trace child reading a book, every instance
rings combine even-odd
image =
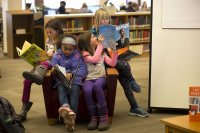
[[[48,69],[50,69],[49,65],[49,61],[47,60],[38,65],[29,72],[27,71],[23,72],[24,79],[23,86],[22,103],[23,101],[22,109],[19,115],[20,115],[22,121],[26,120],[27,114],[31,107],[33,103],[30,100],[30,96],[32,83],[42,84],[44,76],[46,73]],[[60,44],[63,33],[61,26],[61,22],[57,19],[51,19],[53,20],[49,20],[46,25],[45,28],[48,38],[46,41],[46,46],[47,54],[50,58],[52,56],[56,49],[60,47]]]
[[[59,109],[59,115],[63,118],[68,130],[70,132],[74,131],[74,128],[77,111],[78,107],[79,95],[80,86],[82,86],[82,82],[85,77],[86,77],[87,73],[87,66],[86,66],[80,53],[76,48],[77,48],[77,44],[76,40],[73,36],[67,35],[63,38],[61,45],[61,49],[56,50],[58,51],[53,55],[53,57],[51,61],[52,66],[54,67],[58,65],[65,68],[66,72],[66,76],[67,80],[71,82],[71,88],[67,88],[60,79],[56,79],[55,87],[58,91],[58,94],[61,107]]]
[[[128,62],[120,60],[118,60],[116,66],[114,67],[118,70],[119,74],[118,79],[120,82],[124,90],[126,97],[128,100],[131,107],[129,113],[129,115],[132,115],[142,117],[147,117],[148,115],[148,113],[138,106],[137,102],[134,96],[132,91],[139,93],[141,90],[140,86],[137,84],[131,72],[131,68]],[[95,23],[95,29],[92,30],[93,33],[97,28],[97,32],[98,32],[98,27],[101,25],[110,24],[111,22],[111,18],[109,14],[105,9],[101,8],[95,12],[95,19],[94,17]],[[95,33],[96,34],[98,34],[99,33]]]
[[[105,88],[106,82],[105,75],[106,77],[105,67],[104,63],[105,63],[110,66],[114,67],[116,64],[117,60],[117,56],[118,56],[116,51],[112,52],[114,53],[112,57],[110,57],[106,54],[103,51],[103,47],[102,42],[104,38],[104,37],[100,35],[97,40],[97,38],[93,34],[89,33],[85,33],[80,35],[78,43],[79,49],[81,50],[84,60],[86,63],[88,71],[88,74],[86,78],[83,86],[83,90],[87,106],[90,116],[90,121],[88,125],[88,129],[91,130],[97,129],[101,131],[106,130],[109,128],[108,117],[107,106],[103,89]],[[97,102],[94,101],[93,96],[93,91],[96,96],[96,100]]]

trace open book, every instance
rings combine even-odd
[[[65,68],[56,64],[54,67],[54,72],[59,80],[63,83],[68,90],[68,93],[71,87],[71,81],[67,80],[66,75],[67,72]]]
[[[46,60],[50,59],[49,58],[46,52],[38,46],[35,44],[30,44],[29,42],[25,41],[22,48],[23,49],[19,49],[18,47],[16,47],[18,55],[33,66],[35,66]]]
[[[99,26],[99,33],[100,35],[104,35],[104,40],[102,44],[104,45],[104,48],[108,48],[117,49],[118,55],[118,59],[123,60],[129,60],[134,56],[138,55],[138,54],[130,50],[129,49],[129,34],[130,32],[129,23],[125,23],[127,24],[115,25],[103,25]],[[124,35],[125,39],[124,40],[122,45],[121,38],[120,30],[123,29],[124,31]],[[112,55],[112,53],[109,54]]]

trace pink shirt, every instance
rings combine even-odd
[[[117,52],[114,52],[112,57],[110,58],[107,54],[103,53],[101,52],[103,52],[103,48],[102,44],[99,44],[97,47],[96,51],[95,51],[94,55],[90,55],[90,53],[86,51],[83,51],[82,54],[84,58],[85,63],[86,63],[88,71],[88,74],[86,80],[90,80],[97,79],[101,77],[105,77],[106,74],[105,69],[104,62],[108,65],[112,67],[114,67],[116,65],[117,61],[117,56],[118,58]]]
[[[116,65],[118,56],[117,51],[113,52],[113,54],[111,58],[106,54],[104,52],[102,56],[103,46],[104,45],[100,44],[97,46],[97,48],[93,56],[92,55],[91,56],[89,52],[85,51],[82,52],[83,58],[84,56],[84,61],[87,63],[98,63],[101,59],[103,55],[104,57],[104,62],[108,65],[112,67],[116,67],[114,66]]]

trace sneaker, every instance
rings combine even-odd
[[[64,118],[68,120],[65,120],[67,124],[66,125],[67,131],[70,132],[74,132],[75,120],[76,117],[73,113],[73,115],[69,113],[69,114],[68,118]]]
[[[131,88],[134,92],[138,93],[141,92],[141,88],[140,85],[137,84],[135,80],[131,80],[130,82]]]
[[[148,113],[141,108],[136,108],[134,109],[130,109],[129,115],[132,116],[144,117],[148,117],[150,115]]]
[[[76,115],[69,107],[68,107],[63,106],[59,108],[59,114],[64,120],[65,125],[66,123],[66,127],[68,131],[69,132],[73,132],[74,130]]]

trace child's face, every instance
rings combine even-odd
[[[48,37],[51,39],[55,39],[58,35],[57,31],[51,28],[46,28],[46,32]]]
[[[90,42],[90,46],[92,47],[96,47],[97,45],[97,41],[98,43],[97,37],[96,37],[92,34]]]
[[[100,25],[105,25],[109,24],[109,19],[107,18],[102,18],[100,21]]]
[[[62,51],[64,54],[64,55],[69,56],[70,56],[75,49],[75,46],[70,44],[63,44],[61,45]]]

